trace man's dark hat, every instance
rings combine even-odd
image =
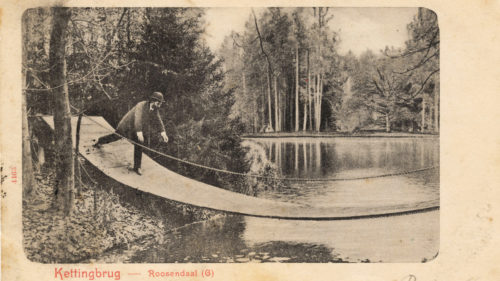
[[[162,93],[160,92],[155,92],[151,94],[150,99],[151,100],[153,100],[158,101],[163,103],[164,102],[164,98]]]

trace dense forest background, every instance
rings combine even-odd
[[[342,39],[337,32],[333,31],[328,23],[335,15],[336,9],[320,8],[269,8],[258,17],[253,13],[246,23],[245,31],[227,36],[220,51],[225,63],[225,89],[234,90],[235,98],[232,115],[242,118],[246,132],[279,131],[336,131],[351,132],[359,130],[384,130],[388,132],[394,130],[416,132],[439,132],[439,30],[436,14],[422,7],[407,26],[409,37],[404,48],[397,49],[388,46],[383,50],[368,50],[358,56],[350,52],[344,55],[339,54],[338,46]]]

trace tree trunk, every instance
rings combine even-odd
[[[311,130],[312,130],[313,126],[312,119],[312,102],[310,89],[311,85],[310,65],[309,56],[309,50],[307,50],[307,96],[309,111],[309,122]]]
[[[255,133],[256,125],[256,112],[255,99],[252,95],[252,114],[251,121],[250,121],[252,124],[252,132]],[[242,70],[242,90],[244,99],[249,98],[247,95],[246,82],[246,78],[244,70]]]
[[[315,104],[315,119],[316,131],[318,132],[320,131],[321,121],[321,109],[322,89],[322,78],[320,74],[317,74],[316,83]]]
[[[434,90],[434,132],[437,133],[439,132],[439,88],[439,84],[437,84],[435,89]]]
[[[286,93],[286,90],[282,90],[281,94],[279,95],[280,111],[280,129],[281,131],[285,130],[285,124],[284,117],[286,114],[286,103],[284,102],[285,98],[283,97],[287,94],[283,95],[282,93]],[[280,89],[287,89],[286,80],[282,78],[282,81]]]
[[[275,105],[274,109],[275,115],[275,131],[278,132],[279,130],[279,110],[278,97],[277,82],[277,78],[278,77],[274,76],[274,93]]]
[[[22,96],[22,126],[23,140],[22,147],[23,151],[22,166],[22,179],[23,197],[26,199],[32,192],[34,183],[32,158],[31,153],[31,141],[29,127],[28,123],[26,95],[26,91],[23,89]],[[23,76],[27,76],[26,75],[26,70],[23,70]],[[25,84],[25,78],[23,77],[23,84]]]
[[[81,172],[79,160],[80,153],[79,150],[80,136],[81,122],[83,115],[79,114],[77,121],[76,133],[75,142],[75,158],[74,156],[75,162],[75,179],[77,179],[76,186],[77,195],[80,197],[82,194],[82,189]],[[81,110],[83,110],[83,106],[82,105]]]
[[[271,102],[270,98],[271,92],[271,82],[272,68],[270,60],[268,54],[265,52],[262,39],[255,14],[252,8],[252,12],[254,20],[256,31],[259,39],[260,45],[261,50],[264,55],[266,59],[267,65],[267,70],[268,88],[269,108],[269,126],[273,127],[272,126],[272,120],[271,113],[272,115],[271,108]]]
[[[314,77],[314,84],[315,82],[313,94],[314,96],[314,122],[315,124],[314,131],[317,131],[317,121],[318,104],[317,99],[318,101],[318,78],[315,74]]]
[[[268,105],[268,126],[271,126],[272,128],[272,115],[271,98],[271,93],[270,78],[268,74],[267,77],[267,81],[268,87],[267,87]]]
[[[285,95],[280,94],[279,96],[280,112],[280,129],[281,131],[285,130],[286,109],[286,90],[285,91]],[[282,87],[279,87],[282,89],[286,89],[286,84],[284,86],[282,83]],[[286,79],[285,82],[286,83]]]
[[[294,93],[294,85],[292,84],[291,88],[290,89],[290,93],[288,97],[289,109],[289,117],[290,131],[291,133],[294,129],[294,99],[293,101]],[[293,83],[293,79],[292,82]]]
[[[422,96],[422,104],[421,121],[421,132],[423,133],[425,130],[425,113],[426,107],[425,102],[425,98],[426,97]]]
[[[320,123],[318,122],[319,104],[319,82],[320,84],[319,78],[319,74],[317,74],[316,77],[315,82],[316,80],[315,93],[315,131],[319,132],[319,127]]]
[[[304,106],[303,113],[304,111],[303,118],[303,126],[302,131],[306,131],[307,127],[307,103],[308,102],[304,101]]]
[[[127,48],[130,48],[131,44],[131,35],[130,28],[131,24],[130,9],[127,9],[127,23],[126,27],[127,39]]]
[[[319,132],[321,127],[321,107],[323,82],[321,72],[322,74],[321,65],[317,75],[317,86],[315,110],[316,116],[316,121],[315,123],[316,127],[316,131]],[[322,28],[324,25],[324,17],[326,13],[323,14],[323,8],[319,7],[318,10],[318,30],[317,51],[317,55],[318,61],[322,61],[321,39],[322,35]]]
[[[56,154],[55,164],[56,166],[56,208],[61,211],[67,216],[71,213],[74,200],[74,169],[73,146],[71,132],[71,116],[70,112],[68,88],[66,77],[66,71],[65,52],[67,27],[71,12],[68,8],[57,7],[53,8],[53,25],[50,42],[49,65],[52,66],[50,73],[52,93],[54,101],[54,119]]]
[[[321,121],[322,103],[323,83],[323,75],[320,74],[320,78],[319,80],[320,82],[319,87],[318,104],[319,104],[318,109],[318,132],[320,131],[321,127]]]
[[[299,129],[299,62],[298,43],[296,46],[296,62],[295,67],[296,65],[295,86],[295,131],[296,133]]]
[[[35,183],[33,173],[33,166],[31,152],[31,139],[28,120],[27,111],[27,93],[25,89],[27,88],[27,77],[28,75],[26,67],[23,67],[22,76],[22,89],[23,87],[22,96],[22,132],[23,136],[22,149],[22,182],[23,196],[25,199],[32,193],[33,189],[33,184]],[[29,17],[25,15],[23,18],[23,49],[22,60],[24,65],[27,65],[27,52],[26,48],[27,44],[27,30],[25,30],[28,25]]]
[[[390,132],[390,124],[389,115],[387,112],[385,115],[385,122],[386,128],[386,132]]]
[[[263,94],[262,101],[262,105],[264,108],[265,109],[266,99],[266,94],[264,88],[264,83],[262,77],[260,77],[260,92],[262,96]],[[259,127],[260,128],[265,128],[266,126],[266,121],[265,110],[264,110],[260,111],[259,109],[259,116],[260,116],[259,120],[261,123]],[[259,107],[260,109],[260,106]]]
[[[316,123],[316,88],[317,84],[316,81],[316,77],[313,73],[312,78],[312,87],[311,92],[312,90],[311,97],[311,110],[312,120],[311,127],[311,131],[315,131]]]

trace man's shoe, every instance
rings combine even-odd
[[[95,148],[99,149],[100,147],[101,149],[101,145],[98,140],[96,140],[98,141],[94,140],[95,142],[92,146]]]
[[[133,169],[135,173],[136,172],[138,175],[142,175],[142,169],[140,168],[135,168]]]

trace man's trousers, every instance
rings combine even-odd
[[[142,156],[142,147],[138,145],[134,144],[134,170],[141,168]],[[118,135],[113,133],[99,138],[96,144],[101,145],[113,142],[118,140],[122,138]],[[135,142],[139,144],[139,141],[136,136],[131,139]]]

